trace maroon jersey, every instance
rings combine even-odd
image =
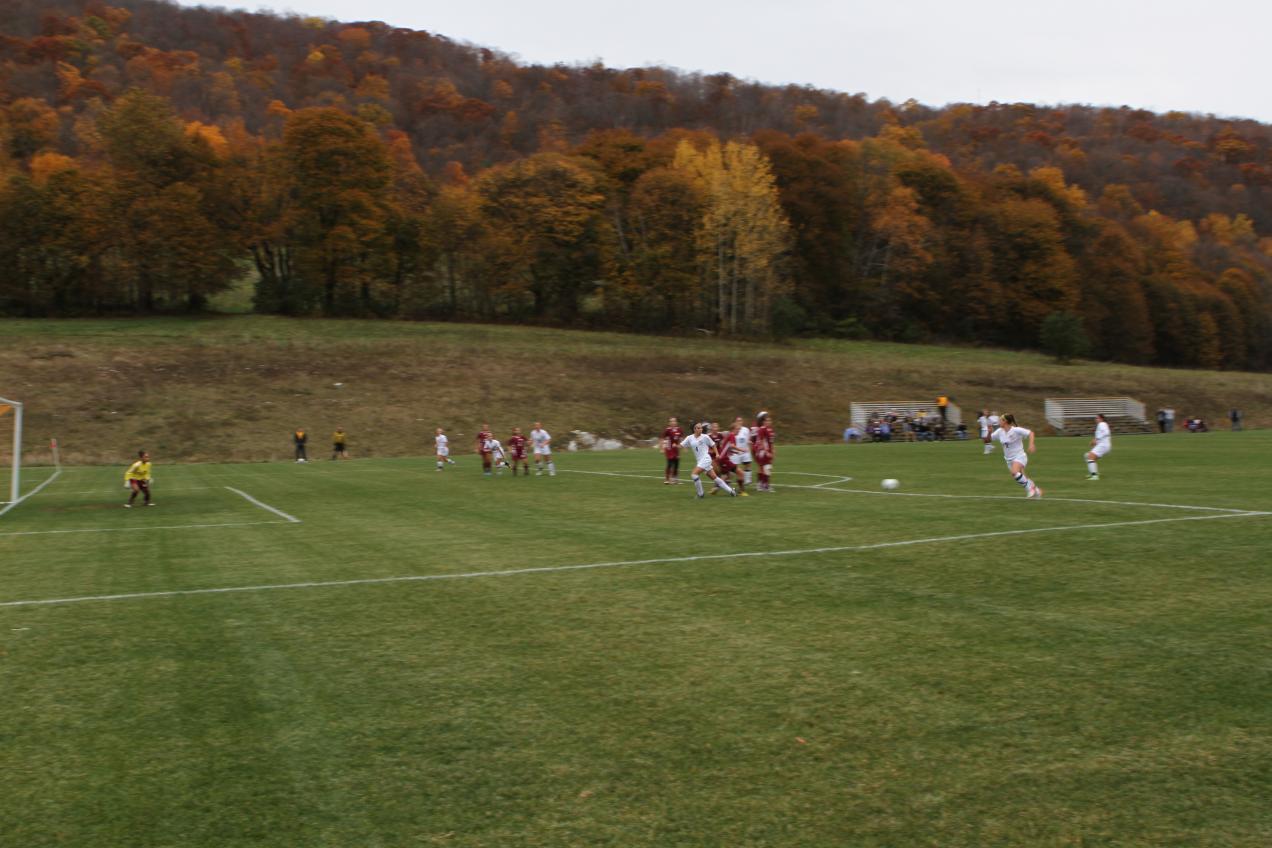
[[[493,434],[491,432],[483,430],[477,434],[476,439],[479,452],[483,453],[488,453],[490,452],[487,447],[487,443],[493,438]]]
[[[523,435],[518,434],[510,436],[507,444],[512,459],[517,460],[525,459],[526,453],[527,438]]]
[[[734,461],[737,454],[737,446],[734,432],[723,435],[717,446],[719,454],[719,462],[721,470],[727,472],[732,470],[736,467]]]
[[[753,429],[753,437],[754,451],[757,456],[767,457],[771,458],[773,454],[774,438],[775,434],[773,428],[767,425]]]
[[[662,438],[664,445],[664,454],[667,459],[678,459],[680,450],[680,443],[684,437],[684,430],[677,425],[676,427],[667,427],[662,434]]]

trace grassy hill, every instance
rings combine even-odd
[[[1265,374],[1154,369],[1099,363],[1058,366],[1042,355],[996,350],[821,340],[773,344],[500,326],[370,321],[299,320],[262,316],[219,317],[43,321],[0,320],[0,393],[28,402],[29,445],[57,435],[71,463],[114,463],[143,445],[165,461],[278,460],[290,455],[290,430],[302,425],[312,433],[319,457],[337,424],[349,431],[354,456],[405,456],[429,452],[433,427],[445,426],[462,450],[480,423],[489,421],[499,433],[540,420],[562,441],[575,429],[630,440],[653,436],[668,416],[724,418],[769,409],[784,443],[835,440],[845,425],[852,401],[923,400],[946,392],[966,411],[985,406],[1017,412],[1023,423],[1041,428],[1043,399],[1048,396],[1126,395],[1222,423],[1231,405],[1244,409],[1249,427],[1272,427],[1272,380]]]

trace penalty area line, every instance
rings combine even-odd
[[[274,525],[287,523],[282,521],[256,521],[248,522],[210,523],[178,525],[157,525],[133,527],[84,528],[51,530],[4,532],[0,533],[0,537],[10,537],[57,534],[100,533],[107,532],[126,532],[130,533],[156,530],[177,529],[214,528],[269,525]]]
[[[0,602],[0,608],[57,605],[77,603],[180,597],[184,596],[322,588],[500,577],[707,561],[858,552],[927,544],[932,544],[1041,533],[1151,525],[1174,522],[1215,520],[1264,516],[1272,516],[1272,512],[1245,512],[1247,513],[1193,516],[1081,525],[1070,525],[934,537],[854,545],[768,551],[758,551],[697,555],[471,572],[307,582],[131,593]]]
[[[33,490],[25,495],[20,496],[17,500],[10,502],[4,508],[0,509],[0,516],[2,516],[22,503],[37,494],[60,476],[64,471],[59,468],[54,474],[40,484]]]
[[[302,523],[301,520],[283,511],[262,502],[243,491],[233,487],[225,486],[224,488],[239,495],[254,505],[260,508],[279,516],[287,521],[291,523]]]

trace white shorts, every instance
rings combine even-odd
[[[1098,443],[1095,447],[1091,448],[1089,452],[1090,453],[1097,457],[1104,457],[1111,449],[1111,444],[1107,443],[1102,444]]]
[[[987,427],[980,427],[980,436],[983,440],[989,436],[989,431]]]
[[[1018,463],[1023,467],[1027,467],[1028,463],[1028,454],[1021,454],[1012,458],[1005,457],[1006,464],[1010,467],[1012,463]]]
[[[736,454],[731,457],[731,461],[736,465],[753,462],[752,454],[749,451],[748,452]]]
[[[547,456],[551,454],[551,450],[549,446],[536,446],[533,448],[533,452],[536,456],[543,455]]]
[[[705,472],[712,471],[714,466],[708,459],[708,463],[706,466],[700,465],[696,465],[694,471],[697,472]]]
[[[436,450],[436,456],[447,457],[449,456],[449,447],[438,447]]]

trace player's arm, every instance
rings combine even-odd
[[[1035,452],[1035,445],[1034,434],[1031,429],[1029,437],[1029,445],[1028,450],[1031,454]]]

